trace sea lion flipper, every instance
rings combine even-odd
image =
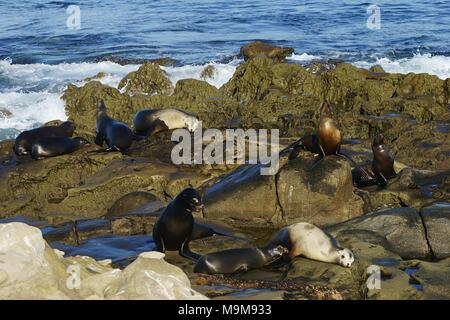
[[[95,144],[96,144],[100,146],[103,146],[104,141],[104,137],[101,133],[97,133],[96,137],[95,138],[95,142],[94,140]]]
[[[325,158],[323,157],[319,155],[318,155],[312,163],[309,169],[310,170],[311,170],[315,167],[316,167],[317,164]]]
[[[375,172],[377,184],[381,187],[385,187],[387,184],[387,180],[381,172]]]
[[[189,238],[187,238],[183,243],[179,251],[180,256],[190,259],[196,262],[201,258],[201,255],[195,253],[189,250]]]

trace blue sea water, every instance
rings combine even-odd
[[[292,47],[296,50],[291,60],[301,63],[315,59],[338,58],[365,68],[377,63],[392,72],[428,72],[444,79],[450,76],[450,1],[388,0],[361,1],[351,0],[274,0],[270,1],[218,0],[146,0],[124,1],[87,0],[61,1],[35,0],[20,2],[0,0],[0,140],[14,137],[20,131],[56,118],[64,118],[64,102],[59,98],[68,82],[76,82],[102,71],[110,75],[102,81],[113,86],[127,73],[138,68],[136,63],[123,66],[110,62],[98,62],[101,57],[118,57],[132,59],[170,57],[178,60],[178,66],[165,69],[173,82],[186,77],[198,77],[203,64],[215,63],[219,72],[213,81],[218,87],[229,79],[240,60],[236,58],[240,46],[249,41],[259,39],[269,40],[275,44]],[[368,29],[367,22],[372,13],[366,10],[374,4],[380,8],[380,29]],[[70,29],[66,23],[73,21],[67,9],[75,4],[80,10],[79,29]]]

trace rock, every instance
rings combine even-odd
[[[43,239],[40,230],[22,223],[16,223],[0,224],[0,299],[7,299],[205,299],[205,297],[191,289],[187,276],[179,268],[169,264],[163,260],[164,254],[153,252],[142,253],[135,261],[122,271],[111,267],[108,262],[96,261],[92,258],[79,256],[75,257],[63,258],[64,253],[50,248]]]
[[[331,234],[337,238],[354,239],[361,241],[369,241],[375,244],[380,245],[393,252],[398,254],[404,259],[423,259],[430,258],[431,255],[421,217],[416,209],[404,207],[400,208],[387,209],[369,213],[345,222],[338,224],[327,229]]]
[[[262,41],[255,41],[249,43],[240,48],[240,53],[246,61],[253,58],[263,56],[271,59],[277,62],[281,62],[285,60],[286,57],[294,52],[294,48],[286,48],[278,47]]]
[[[260,174],[260,165],[251,165],[249,166],[243,166],[234,171],[206,190],[203,196],[204,206],[204,218],[220,219],[229,218],[244,220],[256,220],[265,223],[271,220],[274,216],[277,210],[277,202],[276,193],[275,176],[264,176]]]
[[[289,224],[302,221],[312,223],[318,226],[328,226],[363,214],[363,201],[357,196],[353,194],[353,189],[351,173],[351,169],[348,161],[336,156],[328,156],[312,169],[309,169],[314,158],[306,152],[301,154],[298,158],[290,162],[280,170],[277,180],[277,190],[278,200],[282,210],[283,220]]]
[[[7,139],[9,140],[4,140],[0,141],[0,163],[1,163],[12,158],[13,156],[13,148],[15,141],[14,139]]]
[[[154,208],[154,211],[156,211],[164,206],[163,202],[153,194],[148,192],[136,191],[127,194],[118,199],[108,210],[106,217],[109,218],[118,217],[130,214],[130,211],[136,211],[132,209],[137,209],[143,206],[150,207]]]
[[[207,65],[202,71],[200,75],[200,78],[205,80],[214,78],[215,73],[217,72],[214,66],[212,65]]]
[[[442,202],[443,203],[436,203],[433,205],[422,209],[421,213],[427,233],[427,238],[431,247],[434,257],[438,259],[441,259],[450,257],[450,243],[449,239],[450,231],[450,204]]]
[[[157,65],[152,63],[147,62],[142,65],[137,71],[129,73],[125,78],[123,78],[119,84],[118,89],[127,93],[132,94],[143,94],[150,95],[157,94],[168,95],[173,92],[173,87],[165,72]]]
[[[369,70],[374,73],[385,73],[385,71],[381,65],[375,65],[373,66],[369,69]]]
[[[225,177],[205,191],[204,198],[205,205],[204,216],[208,218],[245,220],[249,223],[272,223],[276,225],[285,225],[301,221],[308,222],[322,226],[328,226],[362,214],[363,201],[353,194],[353,188],[350,167],[347,161],[337,157],[328,157],[313,169],[309,171],[313,156],[305,152],[297,159],[281,167],[276,176],[266,176],[260,175],[260,165],[251,165],[243,166]]]
[[[103,99],[107,107],[109,115],[115,119],[131,124],[132,117],[134,110],[129,105],[128,98],[122,95],[118,89],[106,86],[99,82],[94,80],[87,83],[82,87],[78,87],[70,83],[62,97],[66,103],[66,113],[69,119],[73,120],[77,124],[77,128],[74,134],[94,140],[96,129],[95,124],[97,105],[98,100]]]
[[[440,300],[444,299],[446,300],[450,299],[450,286],[448,285],[450,282],[450,257],[439,262],[415,261],[417,260],[410,261],[410,264],[413,264],[412,282],[421,287],[426,298],[427,299]],[[417,268],[417,272],[413,270]]]
[[[9,111],[9,110],[2,108],[0,110],[0,117],[7,119],[11,117],[13,115],[12,112]]]
[[[175,66],[177,63],[177,61],[169,57],[165,57],[152,59],[127,58],[126,58],[114,56],[101,56],[103,57],[98,57],[94,59],[94,62],[110,61],[121,65],[138,64],[142,64],[148,62],[156,64],[162,66]]]

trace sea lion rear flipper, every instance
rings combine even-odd
[[[95,142],[94,140],[95,144],[96,144],[100,146],[103,146],[104,141],[104,137],[101,133],[97,133],[96,137],[95,138]]]
[[[197,262],[201,257],[201,255],[195,253],[189,250],[189,239],[186,239],[183,243],[179,251],[180,256],[193,260],[195,262]]]

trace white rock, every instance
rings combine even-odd
[[[82,256],[64,258],[62,252],[50,248],[46,243],[39,229],[22,223],[0,224],[0,299],[208,299],[191,288],[189,279],[180,268],[172,265],[163,260],[164,254],[157,252],[149,252],[143,253],[131,264],[123,270],[113,269],[110,265],[110,261],[102,261],[98,262],[91,258]]]

